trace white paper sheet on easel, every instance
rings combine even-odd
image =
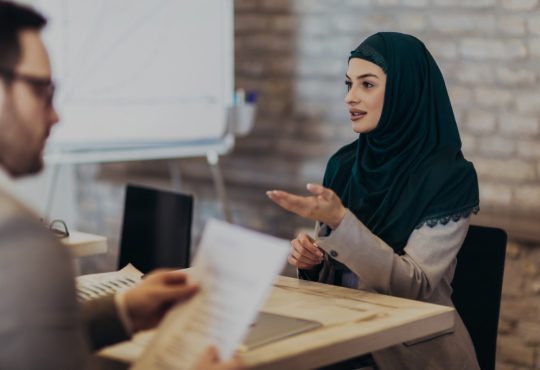
[[[250,325],[255,319],[259,309],[264,303],[270,291],[274,280],[285,264],[289,249],[289,242],[284,240],[211,219],[205,227],[197,255],[193,264],[194,268],[189,275],[190,280],[199,284],[201,288],[198,294],[185,304],[180,304],[171,310],[161,324],[156,335],[133,368],[134,370],[161,369],[175,370],[192,369],[209,345],[216,345],[222,360],[230,359],[246,334]]]

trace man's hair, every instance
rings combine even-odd
[[[0,0],[0,67],[6,69],[13,69],[19,63],[21,56],[21,46],[19,42],[19,33],[24,30],[31,30],[40,31],[46,24],[46,18],[30,7],[18,4],[8,1]]]

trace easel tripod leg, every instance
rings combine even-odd
[[[228,204],[227,199],[223,176],[221,170],[219,166],[219,157],[217,153],[213,152],[207,154],[207,160],[210,167],[216,190],[219,199],[221,203],[225,219],[228,223],[233,223],[232,215]]]

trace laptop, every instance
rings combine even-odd
[[[260,311],[256,320],[251,326],[247,335],[240,349],[242,351],[246,351],[292,336],[322,327],[321,323],[315,321],[297,318]]]
[[[190,258],[191,236],[193,205],[193,195],[136,185],[128,184],[126,190],[118,267],[119,269],[130,263],[142,272],[146,273],[156,268],[164,267],[177,268],[189,268]]]

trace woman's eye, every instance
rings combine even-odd
[[[371,83],[367,81],[364,81],[363,84],[364,87],[368,88],[372,88],[374,85]]]
[[[350,91],[352,85],[351,81],[347,81],[347,80],[344,82],[347,87],[347,91]]]

